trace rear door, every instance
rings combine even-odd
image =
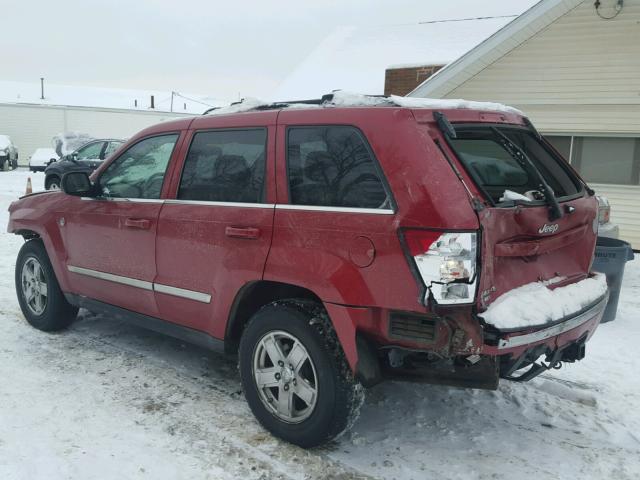
[[[487,207],[478,213],[482,231],[481,275],[478,300],[482,310],[506,291],[531,282],[546,281],[559,285],[578,281],[588,274],[595,244],[597,228],[597,203],[594,197],[588,195],[581,182],[566,163],[531,130],[518,126],[477,124],[473,125],[456,125],[457,138],[447,138],[448,144],[462,164],[466,172],[487,200]],[[555,197],[559,203],[561,218],[554,218],[550,197]],[[551,188],[552,195],[545,193],[543,181]],[[518,158],[517,152],[522,152],[527,158]]]
[[[167,201],[161,210],[156,244],[157,254],[156,298],[161,318],[223,338],[227,318],[236,294],[246,285],[261,279],[272,239],[275,193],[271,182],[275,149],[274,145],[276,112],[268,112],[266,118],[247,114],[230,124],[207,118],[195,122],[184,147],[184,161],[181,168],[175,171],[173,199]]]

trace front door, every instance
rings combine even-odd
[[[153,282],[155,275],[155,240],[158,218],[162,205],[161,195],[166,171],[180,134],[174,133],[145,138],[134,144],[115,159],[101,174],[98,180],[104,194],[96,198],[68,197],[63,234],[67,255],[67,265],[72,292],[137,312],[150,315],[157,314],[153,290]]]
[[[236,294],[243,286],[261,279],[271,241],[274,210],[273,200],[269,201],[274,192],[267,192],[265,179],[267,167],[273,160],[273,136],[270,127],[241,127],[232,129],[195,130],[185,143],[190,143],[179,180],[175,186],[175,200],[167,199],[160,214],[156,247],[157,251],[157,277],[154,285],[160,317],[166,320],[209,333],[218,338],[223,338],[227,315]]]

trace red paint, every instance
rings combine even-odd
[[[597,211],[596,199],[584,195],[567,203],[577,210],[555,222],[560,227],[555,235],[537,232],[548,221],[546,208],[485,208],[476,214],[466,189],[433,140],[445,141],[433,122],[432,111],[397,108],[312,108],[208,116],[163,123],[140,132],[119,150],[120,154],[140,139],[158,133],[180,132],[180,136],[169,165],[161,196],[165,200],[175,199],[190,141],[196,131],[224,128],[264,127],[268,133],[265,198],[263,207],[85,200],[59,193],[28,196],[11,205],[9,232],[34,231],[43,239],[62,289],[200,330],[223,339],[235,300],[242,287],[262,279],[306,288],[324,302],[351,366],[357,366],[356,333],[361,332],[380,345],[392,345],[464,355],[473,353],[498,354],[496,349],[483,343],[484,328],[475,315],[501,294],[526,283],[562,275],[575,282],[587,276],[596,238],[591,225]],[[275,208],[289,203],[286,169],[286,131],[288,126],[340,124],[356,126],[365,136],[379,162],[395,199],[395,212],[389,215]],[[409,266],[399,233],[402,228],[410,251],[423,251],[445,230],[477,231],[479,235],[479,285],[476,305],[445,307],[422,305],[421,288]],[[448,320],[438,325],[439,341],[428,348],[416,342],[389,338],[388,317],[393,310],[437,315]],[[211,295],[210,304],[69,273],[67,266],[71,265]],[[483,122],[524,124],[517,114],[460,110],[445,111],[451,122]],[[576,329],[544,342],[558,347],[594,330],[600,318],[594,318]],[[474,197],[483,198],[450,149],[444,146]],[[101,166],[92,176],[95,181],[116,156]],[[462,332],[458,344],[451,343],[455,330]],[[64,216],[65,226],[57,223]],[[522,353],[523,347],[510,353]]]

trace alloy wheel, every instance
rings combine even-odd
[[[285,331],[278,330],[269,332],[262,337],[255,347],[253,355],[253,376],[261,400],[268,410],[279,419],[288,423],[300,423],[309,417],[313,412],[316,405],[318,394],[318,381],[315,366],[306,348],[296,337]]]
[[[46,278],[40,262],[35,257],[29,257],[25,262],[22,268],[21,276],[22,284],[22,292],[26,305],[32,313],[39,316],[43,313],[46,307],[48,291]]]

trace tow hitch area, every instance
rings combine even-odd
[[[499,379],[498,364],[495,357],[490,356],[472,355],[465,357],[458,357],[446,359],[439,358],[426,353],[414,352],[398,348],[393,348],[387,351],[387,357],[382,365],[382,375],[389,379],[398,379],[422,383],[436,384],[468,388],[495,390],[498,386]]]
[[[555,369],[560,369],[563,362],[572,363],[581,360],[585,357],[587,333],[579,339],[556,350],[551,350],[545,345],[538,345],[527,350],[519,358],[513,359],[509,354],[500,360],[500,377],[509,380],[519,382],[524,382],[530,380],[546,370]],[[517,371],[528,368],[524,373],[516,374]],[[543,362],[538,360],[545,354],[545,361]]]

